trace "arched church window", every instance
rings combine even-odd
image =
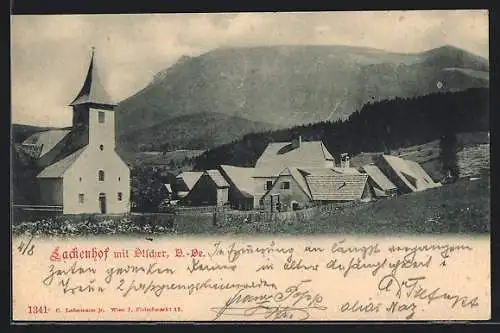
[[[98,175],[98,180],[100,181],[104,181],[104,177],[105,175],[103,170],[99,170]]]

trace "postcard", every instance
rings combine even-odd
[[[11,15],[12,103],[11,160],[12,322],[88,322],[361,321],[490,320],[490,221],[489,23],[487,10],[391,11],[81,15]]]

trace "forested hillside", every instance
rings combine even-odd
[[[398,98],[366,104],[358,111],[354,113],[345,121],[329,122],[322,122],[280,130],[245,135],[241,140],[214,148],[203,153],[196,159],[195,168],[201,170],[215,167],[220,164],[228,164],[244,166],[253,166],[257,159],[262,153],[269,142],[290,141],[294,136],[301,135],[304,141],[322,140],[333,155],[338,158],[341,153],[346,152],[352,155],[362,152],[388,151],[392,149],[421,144],[460,132],[489,131],[489,91],[485,87],[458,92],[436,93],[425,96],[413,98]]]

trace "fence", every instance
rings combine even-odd
[[[14,224],[16,224],[22,221],[31,221],[42,218],[46,218],[61,215],[63,212],[63,206],[33,205],[13,205],[11,212],[11,219]]]
[[[181,207],[177,207],[175,208],[176,214],[190,215],[207,214],[212,214],[215,212],[225,212],[231,210],[227,207],[223,206],[205,206],[187,207],[183,206]]]
[[[182,216],[190,217],[199,216],[205,216],[206,223],[210,223],[214,226],[220,226],[237,223],[250,223],[261,222],[280,223],[307,222],[319,216],[327,216],[332,215],[342,210],[347,207],[351,207],[358,204],[357,202],[346,202],[344,203],[326,203],[296,211],[280,212],[273,212],[261,210],[243,211],[237,210],[233,210],[227,207],[208,206],[200,207],[177,207],[175,215],[178,222],[183,221]]]

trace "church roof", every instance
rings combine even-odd
[[[50,130],[38,132],[34,133],[22,142],[22,145],[26,147],[31,146],[40,146],[40,152],[37,158],[39,158],[43,156],[47,153],[51,151],[61,140],[63,140],[70,131],[71,130],[56,129],[58,130]]]
[[[72,106],[90,103],[91,104],[98,104],[102,105],[115,106],[116,104],[112,102],[111,98],[104,88],[100,81],[96,64],[94,58],[94,51],[92,51],[91,59],[87,75],[82,88],[77,96],[69,105]]]
[[[83,147],[55,163],[50,165],[41,171],[37,176],[37,178],[62,178],[66,170],[70,168],[73,164],[84,151],[86,147]]]

